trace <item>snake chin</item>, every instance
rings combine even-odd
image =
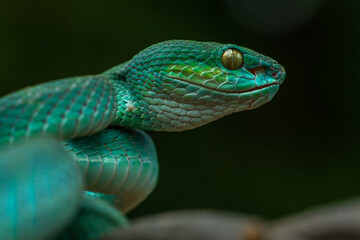
[[[248,93],[246,94],[249,94],[253,96],[259,96],[256,98],[251,102],[246,110],[251,110],[259,107],[270,101],[274,97],[278,90],[280,85],[279,83],[271,83],[273,84],[268,84],[258,88],[258,89],[251,91]]]

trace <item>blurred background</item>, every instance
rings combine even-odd
[[[1,0],[0,7],[0,96],[26,86],[54,79],[78,75],[96,74],[132,58],[137,52],[157,42],[172,39],[184,39],[238,44],[258,51],[279,61],[287,69],[287,78],[274,99],[259,109],[234,114],[197,129],[179,133],[149,132],[156,144],[160,163],[160,178],[157,188],[150,197],[129,215],[133,217],[165,211],[189,208],[208,208],[255,214],[268,218],[277,218],[312,206],[360,196],[360,167],[359,150],[360,117],[359,98],[360,80],[359,67],[360,17],[358,13],[360,2],[354,1],[288,0],[222,0],[196,1],[192,0],[170,1],[143,1],[89,0],[85,1]]]

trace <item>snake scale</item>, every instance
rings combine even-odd
[[[152,45],[135,55],[131,60],[110,69],[102,74],[67,78],[48,82],[28,87],[0,98],[0,145],[3,149],[0,158],[0,201],[2,208],[0,212],[0,234],[7,239],[51,239],[55,237],[59,239],[94,239],[110,229],[107,225],[122,226],[126,225],[126,219],[122,214],[131,210],[148,196],[155,187],[158,177],[158,165],[155,147],[151,139],[143,130],[168,131],[181,131],[198,127],[232,113],[257,108],[273,98],[285,77],[285,69],[274,60],[247,48],[236,45],[182,40],[171,40]],[[62,141],[59,147],[53,139]],[[100,230],[96,233],[90,233],[96,230],[96,225]]]

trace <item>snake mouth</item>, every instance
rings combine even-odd
[[[192,82],[179,78],[175,77],[170,77],[169,75],[169,78],[175,80],[183,82],[190,83],[197,86],[213,91],[217,92],[226,93],[230,93],[241,94],[248,93],[263,89],[276,85],[280,85],[281,84],[276,81],[251,88],[242,90],[240,91],[235,90],[231,91],[232,90],[226,90],[215,88],[208,87],[198,83]]]
[[[246,90],[235,92],[233,93],[239,93],[239,94],[252,92],[255,91],[263,89],[276,85],[280,85],[280,84],[276,82],[272,82],[274,83],[271,83],[263,85],[253,88]]]

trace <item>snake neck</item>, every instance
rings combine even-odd
[[[127,80],[118,79],[110,81],[116,93],[118,106],[116,111],[116,115],[111,125],[116,126],[134,127],[145,130],[164,131],[179,131],[183,130],[185,125],[166,116],[176,107],[174,101],[172,107],[165,105],[163,99],[155,93],[150,96],[145,96],[144,93],[139,93]],[[171,105],[171,101],[166,101],[167,103]]]
[[[118,106],[116,111],[116,115],[111,125],[118,126],[132,127],[150,130],[154,130],[151,127],[151,121],[149,121],[149,117],[145,115],[147,110],[144,110],[150,106],[146,105],[133,93],[129,85],[126,81],[117,79],[118,80],[110,80],[111,83],[116,93]],[[144,105],[144,107],[141,106]]]

